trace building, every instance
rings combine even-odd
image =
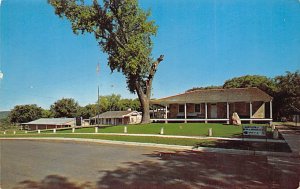
[[[133,124],[137,124],[141,122],[142,116],[140,112],[128,110],[129,111],[111,111],[105,112],[90,119],[93,120],[94,124],[111,125],[118,125],[123,124],[121,125]]]
[[[153,109],[151,120],[155,122],[213,122],[224,122],[229,123],[231,115],[235,112],[237,112],[241,119],[241,121],[247,122],[251,122],[255,121],[260,122],[272,122],[272,97],[261,90],[254,87],[252,88],[243,88],[221,89],[209,89],[197,90],[163,98],[159,99],[151,100],[151,105],[155,105],[159,109]]]
[[[52,129],[59,128],[70,127],[75,126],[76,119],[74,118],[41,118],[27,123],[23,123],[21,124],[23,128],[23,129],[30,130],[35,130]]]

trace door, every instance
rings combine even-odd
[[[215,104],[211,104],[211,118],[217,118],[217,105]]]

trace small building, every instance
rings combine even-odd
[[[140,123],[142,118],[142,114],[140,112],[128,110],[129,111],[108,111],[91,118],[92,121],[93,119],[94,124],[111,125],[119,125],[136,124]]]
[[[23,129],[28,130],[36,130],[51,129],[68,127],[72,127],[75,126],[76,121],[75,118],[41,118],[27,123],[23,123],[21,124]]]
[[[241,121],[254,122],[252,121],[271,122],[272,120],[272,97],[256,87],[250,88],[242,88],[220,89],[204,89],[187,92],[180,94],[159,99],[151,100],[151,104],[160,108],[151,110],[149,111],[153,111],[151,120],[155,122],[207,122],[211,121],[216,122],[225,122],[229,123],[231,115],[235,112],[239,114]]]

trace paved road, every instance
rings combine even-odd
[[[299,184],[300,166],[299,160],[294,158],[280,158],[261,156],[249,156],[194,152],[186,151],[176,152],[152,148],[134,147],[119,145],[105,145],[86,143],[62,142],[36,141],[17,141],[13,140],[7,141],[0,140],[1,164],[1,170],[0,175],[1,179],[2,189],[17,187],[21,189],[26,188],[60,189],[63,188],[71,189],[88,188],[126,188],[176,188],[269,188],[297,188]]]

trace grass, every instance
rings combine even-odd
[[[146,143],[164,144],[173,145],[191,146],[198,147],[204,147],[219,148],[232,149],[251,150],[262,151],[285,152],[290,152],[290,149],[286,143],[274,143],[256,142],[234,141],[218,140],[210,139],[204,140],[206,139],[192,139],[170,138],[152,137],[148,136],[144,137],[136,136],[122,136],[102,135],[80,134],[45,134],[47,133],[38,134],[19,134],[15,135],[11,134],[4,135],[0,135],[0,138],[31,137],[43,137],[48,138],[46,137],[69,138],[78,138],[97,139],[117,141],[135,142]]]
[[[169,124],[161,123],[150,123],[152,124],[138,125],[127,125],[127,133],[132,134],[159,134],[162,127],[164,128],[164,135],[171,135],[194,136],[208,136],[208,128],[212,128],[213,132],[213,136],[218,137],[233,137],[240,136],[242,132],[242,127],[240,126],[227,125],[216,123],[211,123],[207,124],[203,123],[167,123]],[[114,126],[110,127],[100,127],[98,131],[100,133],[124,133],[124,126]],[[81,128],[75,130],[75,133],[94,133],[96,129],[92,128]],[[70,129],[66,130],[58,130],[57,133],[70,133],[73,131]],[[51,130],[46,132],[52,132]],[[257,123],[253,125],[258,125]]]

